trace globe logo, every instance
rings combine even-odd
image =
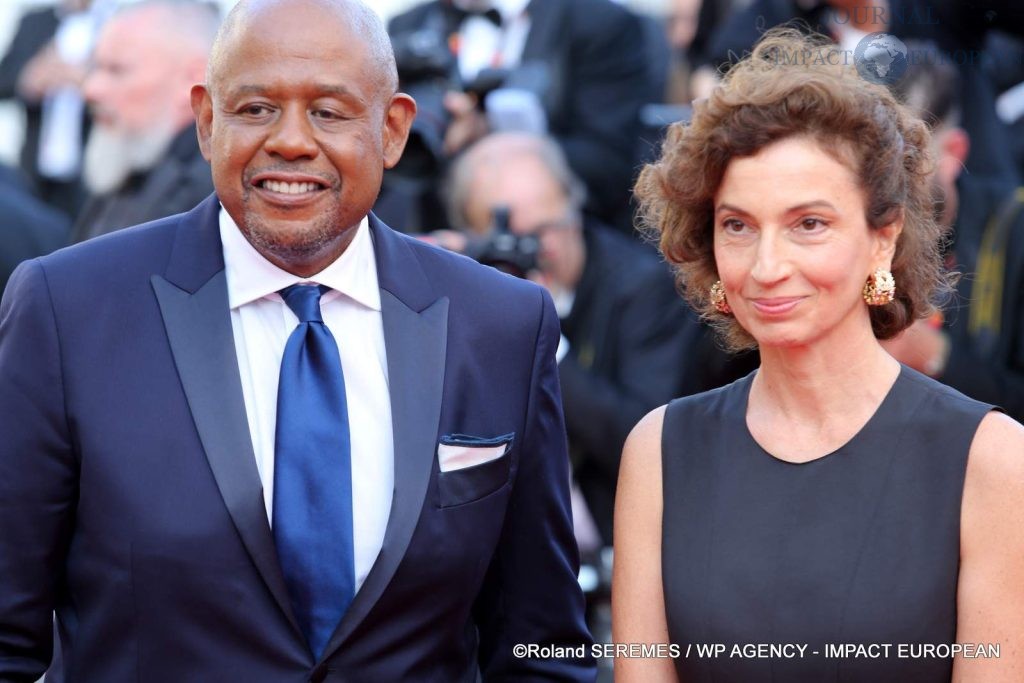
[[[865,79],[874,83],[886,85],[891,85],[899,81],[906,71],[908,64],[908,49],[902,41],[890,34],[880,32],[870,34],[861,40],[856,47],[854,53],[854,62],[859,74]]]

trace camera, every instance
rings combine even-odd
[[[550,88],[550,74],[546,64],[521,64],[515,68],[484,68],[468,83],[460,76],[457,56],[450,42],[458,29],[458,20],[441,6],[436,11],[427,15],[421,25],[414,30],[392,34],[391,39],[402,90],[416,100],[418,109],[403,156],[394,170],[399,175],[410,178],[422,178],[442,171],[446,158],[442,147],[451,118],[444,105],[445,94],[450,91],[460,91],[474,96],[482,111],[486,111],[486,97],[495,90],[507,88],[529,91],[543,103]]]
[[[487,237],[467,241],[464,254],[485,265],[493,267],[503,272],[522,278],[538,267],[539,239],[533,235],[516,235],[510,231],[510,211],[508,207],[498,207],[492,212],[491,229]]]

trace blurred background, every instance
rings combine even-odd
[[[0,163],[16,164],[24,131],[24,122],[22,112],[17,105],[9,101],[1,101],[0,106]],[[0,5],[0,50],[5,50],[12,38],[18,25],[19,20],[26,11],[37,8],[58,5],[60,0],[4,0]],[[370,4],[386,19],[391,17],[417,4],[417,0],[373,0]],[[668,0],[633,0],[627,4],[643,11],[662,15],[666,10]],[[217,3],[225,13],[238,0],[217,0]],[[123,4],[131,4],[131,0],[126,0]]]
[[[933,133],[935,216],[951,233],[944,252],[948,267],[963,274],[942,315],[918,323],[885,346],[896,359],[979,400],[997,404],[1018,420],[1024,419],[1024,35],[1024,8],[1019,0],[384,0],[370,1],[388,22],[403,91],[414,96],[420,108],[402,162],[385,174],[375,213],[392,227],[545,286],[556,304],[563,336],[558,359],[573,475],[573,509],[593,632],[599,641],[609,641],[609,600],[614,499],[621,448],[632,426],[648,411],[676,397],[716,388],[750,372],[759,363],[756,352],[735,356],[722,351],[707,325],[681,301],[671,269],[637,228],[631,187],[641,166],[656,159],[667,127],[688,121],[693,103],[708,96],[735,58],[751,48],[766,29],[784,24],[817,34],[863,77],[887,86],[926,121]],[[70,244],[189,209],[213,191],[209,168],[198,151],[188,87],[201,81],[217,25],[233,0],[2,0],[0,12],[0,290],[16,263]]]

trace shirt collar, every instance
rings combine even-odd
[[[351,242],[341,256],[320,272],[308,278],[302,278],[281,269],[262,256],[245,238],[228,212],[221,206],[219,213],[219,226],[224,258],[230,309],[234,309],[276,293],[284,288],[300,282],[311,282],[329,287],[333,291],[325,295],[325,300],[331,300],[341,294],[372,310],[381,311],[374,249],[367,218],[362,219]]]

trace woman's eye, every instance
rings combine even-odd
[[[805,232],[817,232],[827,227],[827,223],[819,218],[808,217],[801,220],[799,227]]]
[[[725,232],[735,234],[744,232],[747,226],[741,221],[737,219],[732,218],[724,220],[722,225]]]

